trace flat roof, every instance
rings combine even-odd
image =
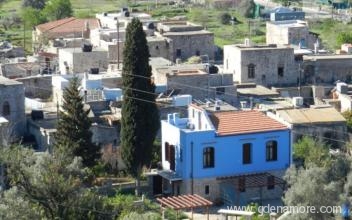
[[[165,58],[161,57],[150,57],[149,60],[149,65],[153,66],[151,67],[156,66],[169,66],[173,64],[173,62]]]
[[[210,117],[213,124],[216,129],[219,136],[232,135],[245,134],[263,132],[267,132],[280,130],[284,130],[289,129],[285,125],[269,117],[263,113],[256,111],[252,110],[250,111],[237,111],[221,112],[213,113]]]
[[[230,45],[224,45],[224,49],[226,47],[232,47],[241,50],[285,50],[283,49],[290,50],[294,50],[294,49],[288,46],[274,45],[276,44],[270,45],[253,45],[247,46],[243,44],[234,44]]]
[[[74,53],[87,53],[102,52],[108,52],[108,51],[102,48],[98,47],[93,47],[92,51],[90,52],[83,52],[81,47],[78,47],[74,48],[63,48],[59,50],[60,52],[60,50],[69,52]]]
[[[279,96],[279,93],[265,87],[260,85],[257,85],[253,87],[248,87],[242,88],[238,86],[237,88],[237,92],[241,95],[250,96],[255,96],[259,97],[266,96]]]
[[[306,21],[298,20],[286,20],[284,21],[268,21],[267,23],[275,25],[281,27],[307,27],[307,23]]]
[[[215,33],[205,30],[200,30],[198,31],[186,31],[174,32],[170,31],[172,32],[168,32],[161,34],[164,36],[171,36],[188,35],[209,35],[209,34],[213,35]]]
[[[344,55],[336,54],[333,54],[329,55],[304,55],[303,58],[305,60],[321,60],[338,59],[352,59],[352,55]]]
[[[6,78],[7,77],[0,76],[0,85],[7,85],[5,86],[13,85],[23,85],[23,83],[19,82],[18,81]]]
[[[297,109],[279,110],[275,113],[279,116],[291,124],[299,124],[320,123],[345,122],[347,120],[334,108],[331,107],[327,108],[315,108],[317,109],[311,108]]]

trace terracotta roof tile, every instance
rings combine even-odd
[[[256,111],[231,111],[229,112],[219,112],[213,113],[210,117],[217,131],[219,136],[227,135],[231,135],[251,133],[260,132],[281,130],[289,129],[285,125],[271,118],[260,112]]]
[[[39,25],[35,27],[42,32],[51,33],[61,33],[74,32],[81,31],[85,28],[85,23],[88,22],[89,24],[90,29],[93,29],[101,27],[100,26],[99,20],[95,18],[79,19],[80,18],[69,17],[71,18],[66,18],[55,21],[50,22]]]

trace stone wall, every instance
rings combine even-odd
[[[280,85],[282,86],[292,84],[296,84],[299,76],[298,65],[295,63],[293,49],[291,48],[274,48],[276,47],[258,48],[253,47],[245,48],[246,47],[241,48],[233,46],[224,46],[224,70],[225,72],[234,74],[234,81],[241,83],[254,83],[266,86]],[[248,73],[250,65],[254,65],[254,78],[250,78]],[[280,67],[282,72],[280,73]]]
[[[10,84],[3,84],[0,80],[0,115],[5,118],[9,121],[8,125],[10,129],[14,131],[14,135],[18,137],[24,135],[26,128],[25,108],[24,93],[24,88],[22,83]],[[7,102],[9,105],[9,110],[10,110],[9,114],[4,114],[4,107]]]
[[[197,194],[203,197],[212,201],[216,201],[221,199],[221,184],[229,184],[234,186],[233,188],[235,191],[234,179],[224,180],[218,180],[215,178],[208,178],[204,179],[197,179],[193,180],[193,193]],[[265,186],[261,187],[250,188],[246,188],[246,192],[237,192],[240,198],[243,198],[244,204],[232,204],[235,205],[245,205],[261,195],[263,201],[264,200],[280,199],[283,195],[283,191],[282,187],[284,186],[275,185],[274,189],[269,189]],[[188,194],[192,193],[192,180],[183,180],[179,186],[181,194]],[[282,179],[285,172],[285,170],[278,170],[274,171],[269,171],[270,174]],[[205,194],[205,187],[209,185],[209,194]],[[174,187],[174,192],[177,192],[177,184]]]
[[[352,56],[340,55],[333,55],[329,56],[320,56],[316,58],[313,56],[304,56],[304,64],[303,68],[304,70],[303,74],[302,81],[309,84],[316,84],[333,83],[338,80],[349,83],[352,82]]]
[[[343,143],[348,141],[347,127],[345,122],[342,122],[338,123],[316,124],[308,124],[294,125],[293,128],[293,140],[291,140],[295,143],[296,142],[305,135],[316,138],[321,141],[324,142],[329,145],[333,148],[338,148],[344,145],[345,144]]]
[[[109,144],[118,145],[120,141],[120,137],[119,133],[120,131],[118,127],[119,126],[110,126],[95,124],[93,124],[90,130],[91,130],[93,134],[92,138],[92,142],[95,143],[103,145]]]
[[[22,82],[24,86],[25,92],[25,96],[31,98],[36,98],[47,99],[51,97],[52,97],[52,77],[51,75],[47,75],[45,76],[35,76],[23,78],[19,78],[15,80],[21,82]]]
[[[291,27],[278,24],[278,25],[274,24],[270,22],[267,22],[266,27],[266,43],[269,44],[285,45],[289,45],[289,44],[298,46],[299,44],[302,40],[304,41],[302,46],[307,48],[314,49],[314,44],[318,38],[313,34],[309,33],[309,28],[303,24],[299,26],[295,26],[293,22],[297,22],[296,21],[292,21],[292,25]],[[285,21],[289,23],[291,21]],[[280,23],[285,22],[284,20]]]
[[[92,68],[99,68],[99,71],[106,71],[108,67],[108,51],[102,51],[82,52],[80,47],[75,49],[70,48],[68,49],[63,49],[59,50],[59,67],[61,74],[67,74],[66,67],[67,66],[68,66],[69,70],[69,73],[82,73],[86,71],[88,71]],[[65,63],[67,64],[66,66]]]
[[[171,39],[165,38],[158,38],[148,37],[148,45],[151,58],[152,57],[162,57],[169,60],[173,60],[174,59],[173,54],[173,43]]]
[[[172,58],[171,60],[175,62],[177,58],[181,58],[183,60],[189,59],[187,58],[198,55],[208,55],[210,60],[214,60],[215,51],[214,40],[214,34],[209,32],[210,33],[198,34],[187,34],[187,32],[186,31],[184,35],[181,34],[169,35],[166,34],[164,35],[172,40],[172,44],[173,50],[171,51],[172,53]],[[177,51],[180,50],[181,54],[181,56],[177,56]]]

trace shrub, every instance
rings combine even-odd
[[[230,23],[231,19],[231,15],[228,13],[222,13],[220,16],[220,20],[222,24],[226,25]]]

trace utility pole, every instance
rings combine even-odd
[[[117,17],[117,25],[116,23],[117,27],[117,68],[119,71],[120,67],[120,52],[119,37],[119,21]]]
[[[299,96],[301,96],[301,79],[302,67],[300,63],[299,66],[299,75],[298,88],[299,92],[298,90],[299,93]]]
[[[26,36],[25,31],[26,33],[26,28],[25,23],[27,22],[23,21],[23,41],[24,53],[26,49]]]

